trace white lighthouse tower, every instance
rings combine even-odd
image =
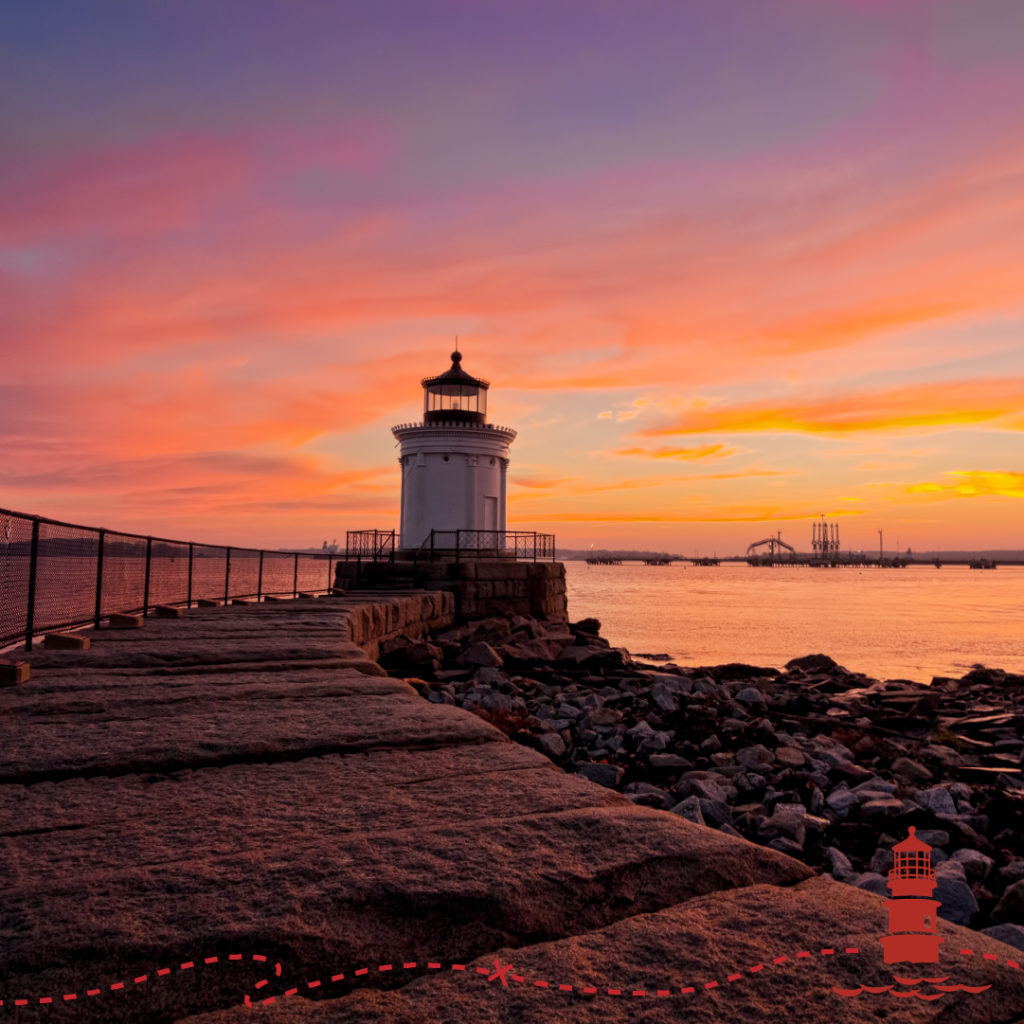
[[[394,426],[391,431],[401,444],[400,462],[402,469],[400,545],[404,550],[417,549],[430,537],[431,531],[454,531],[437,541],[440,547],[455,546],[455,531],[506,531],[506,477],[510,445],[517,435],[515,430],[486,423],[487,381],[470,376],[461,366],[462,354],[457,350],[451,354],[452,365],[445,373],[423,379],[424,399],[423,422]],[[495,547],[502,546],[494,535]]]

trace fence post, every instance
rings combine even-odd
[[[191,607],[193,584],[193,543],[190,542],[188,546],[189,550],[188,565],[187,600],[187,607]]]
[[[227,546],[226,551],[225,576],[225,591],[224,604],[229,605],[230,582],[231,548]]]
[[[26,651],[31,651],[33,644],[34,620],[38,559],[39,531],[40,523],[38,519],[33,519],[33,523],[30,550],[29,583],[26,614],[26,638],[25,643]]]
[[[152,537],[147,537],[146,556],[145,572],[143,606],[143,613],[144,617],[148,617],[150,589],[152,546]]]
[[[460,564],[460,550],[461,530],[456,529],[455,534],[455,563]]]
[[[99,529],[98,535],[97,576],[96,580],[94,625],[97,630],[100,626],[102,601],[102,589],[104,552],[105,530]]]
[[[327,593],[329,594],[333,593],[333,574],[332,569],[333,557],[333,553],[329,552],[328,562]]]
[[[262,598],[262,586],[263,572],[264,552],[261,548],[259,555],[258,585],[257,594],[257,602],[259,603]]]
[[[430,560],[432,564],[435,559],[435,531],[432,527],[430,535]]]
[[[298,597],[298,566],[299,556],[298,552],[295,552],[294,557],[293,591],[293,597]]]

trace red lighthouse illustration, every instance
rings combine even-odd
[[[931,898],[936,885],[936,877],[931,861],[931,847],[917,838],[915,826],[909,826],[909,838],[893,847],[894,864],[889,873],[888,886],[894,898],[886,901],[889,920],[889,933],[880,940],[884,947],[884,963],[912,962],[917,963],[939,962],[939,944],[944,940],[936,934],[938,901]]]

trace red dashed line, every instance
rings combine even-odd
[[[600,991],[596,986],[575,987],[571,984],[558,984],[542,979],[532,980],[533,987],[571,993],[578,991],[588,995],[595,995]],[[672,995],[673,989],[634,989],[626,992],[636,998],[655,997],[664,998]],[[720,980],[712,979],[699,986],[683,986],[678,989],[680,995],[692,995],[699,990],[711,991],[721,986]],[[469,968],[465,963],[450,963],[450,971],[490,975],[490,967]],[[46,996],[37,998],[40,1004],[51,1004],[57,999],[67,1002],[78,1000],[78,993],[66,993],[62,997]],[[262,1000],[262,1005],[269,1005],[281,998],[287,998],[298,994],[299,987],[288,988],[281,996],[270,995]],[[377,973],[391,972],[399,968],[394,962],[377,965]],[[215,965],[223,962],[223,958],[215,955],[202,959],[203,965]],[[783,965],[792,962],[788,956],[781,955],[770,960],[772,965]],[[623,989],[609,987],[602,990],[609,996],[623,996]],[[403,961],[400,969],[411,970],[419,967],[419,961]],[[363,977],[370,974],[371,967],[362,967],[354,970],[354,976]],[[752,974],[765,970],[766,963],[757,963],[746,970]],[[127,984],[120,981],[109,984],[110,991],[123,991]],[[261,954],[251,954],[252,961],[267,964],[270,958]],[[794,960],[813,958],[812,951],[801,951],[795,954]],[[440,970],[443,966],[441,961],[427,961],[426,969]],[[184,971],[196,968],[195,960],[180,963],[180,970]],[[743,972],[733,972],[724,979],[730,983],[740,980]],[[322,986],[323,981],[313,980],[305,982],[305,987],[311,990]],[[521,984],[530,983],[524,975],[507,975],[512,980]],[[167,977],[173,969],[164,967],[155,971],[156,977]],[[270,978],[255,981],[254,989],[258,991],[269,984]],[[838,951],[834,948],[821,948],[820,956],[833,956]],[[134,984],[139,985],[149,980],[150,975],[144,974],[134,978]],[[226,958],[231,961],[242,961],[245,955],[239,953],[231,953]],[[1020,970],[1019,962],[1005,959],[1005,967]],[[330,976],[331,983],[343,981],[347,975],[340,973]],[[14,999],[13,1006],[30,1006],[29,999]],[[983,953],[984,960],[999,962],[1000,958],[995,954]],[[959,951],[962,956],[975,956],[975,949],[964,948]],[[101,995],[102,989],[86,989],[85,996]],[[282,971],[281,962],[275,962],[274,974],[280,978]],[[846,954],[859,954],[859,947],[845,947]],[[250,997],[245,995],[246,1005],[253,1005]],[[0,999],[0,1008],[5,1004]]]

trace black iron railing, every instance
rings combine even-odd
[[[457,562],[463,559],[496,558],[536,561],[555,560],[555,535],[529,531],[479,530],[460,530],[451,531],[433,530],[420,549],[430,560],[454,558]]]
[[[348,531],[346,535],[346,561],[356,561],[364,559],[374,562],[385,561],[394,561],[396,534],[394,530],[389,531],[374,529],[368,530]]]
[[[233,599],[296,596],[302,593],[325,593],[331,590],[335,554],[275,551],[184,542],[84,526],[0,509],[0,648],[22,640],[30,650],[35,636],[45,632],[89,625],[100,626],[101,620],[115,613],[146,614],[159,605],[190,606],[200,600],[228,601]]]

